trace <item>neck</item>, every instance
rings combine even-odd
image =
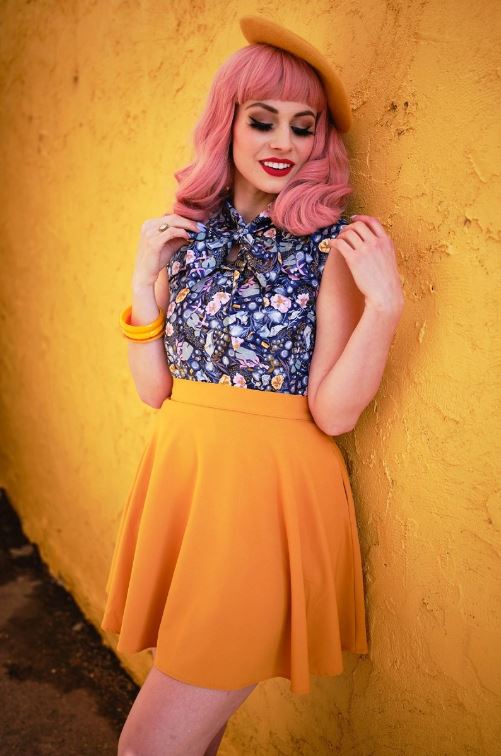
[[[231,203],[247,223],[254,219],[261,212],[275,199],[276,195],[269,194],[256,189],[253,191],[239,189],[237,186],[234,186],[229,195]]]

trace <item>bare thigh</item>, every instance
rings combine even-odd
[[[121,733],[118,746],[118,756],[202,756],[216,734],[254,689],[256,683],[237,690],[220,690],[200,687],[182,682],[173,678],[152,666],[133,704]]]

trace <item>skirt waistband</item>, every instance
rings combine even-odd
[[[220,409],[281,418],[305,420],[313,420],[309,409],[307,396],[266,391],[262,390],[237,387],[226,384],[205,382],[181,378],[173,377],[172,392],[169,401],[179,402],[204,406]]]

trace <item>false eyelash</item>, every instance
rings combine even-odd
[[[272,126],[272,124],[264,123],[256,120],[251,117],[251,122],[248,124],[253,128],[264,131],[268,131]],[[314,132],[312,132],[307,129],[302,129],[298,127],[292,127],[294,131],[297,135],[302,136],[314,135]]]

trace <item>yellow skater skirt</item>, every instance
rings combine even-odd
[[[117,650],[132,653],[156,646],[155,667],[182,682],[210,688],[234,690],[273,677],[288,678],[294,695],[310,692],[310,675],[335,676],[343,672],[342,651],[367,654],[363,577],[354,503],[344,459],[333,438],[315,426],[305,395],[281,394],[220,384],[174,378],[172,393],[157,412],[152,436],[143,452],[121,518],[106,587],[106,604],[101,628],[119,635]]]

